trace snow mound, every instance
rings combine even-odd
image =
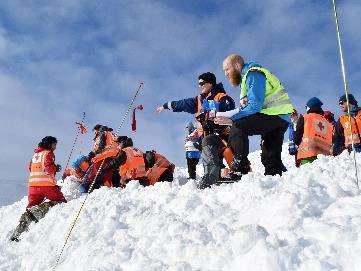
[[[186,168],[176,168],[175,183],[159,183],[151,187],[141,187],[138,182],[132,182],[124,189],[101,188],[90,194],[58,265],[57,270],[257,270],[358,270],[361,265],[361,198],[356,191],[354,167],[347,152],[337,157],[320,156],[314,163],[295,169],[292,157],[283,152],[283,159],[289,170],[282,176],[263,176],[263,169],[258,152],[250,154],[253,172],[243,177],[239,183],[218,186],[203,190],[197,190],[194,182],[186,182]],[[48,270],[54,267],[69,228],[84,198],[76,193],[76,184],[68,179],[63,185],[63,190],[70,202],[53,207],[39,223],[31,225],[29,231],[23,234],[19,243],[8,242],[9,237],[26,205],[26,197],[11,205],[0,208],[0,270]],[[356,156],[361,162],[361,154]]]

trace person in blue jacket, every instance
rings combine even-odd
[[[248,159],[249,147],[249,142],[248,137],[252,135],[260,135],[263,143],[262,147],[261,160],[265,168],[264,175],[272,175],[281,174],[284,167],[281,158],[282,145],[284,135],[290,123],[290,115],[294,109],[288,95],[279,79],[266,69],[259,64],[252,61],[245,63],[241,55],[233,54],[226,57],[223,62],[223,68],[225,75],[233,86],[240,87],[240,106],[233,110],[225,112],[218,112],[216,115],[215,123],[231,126],[229,140],[234,153],[234,157],[231,169],[235,176],[239,178],[250,171],[250,163]]]
[[[186,156],[189,179],[196,179],[196,165],[198,164],[199,160],[201,157],[201,150],[200,152],[201,146],[201,138],[197,132],[194,123],[191,121],[186,124],[187,135],[185,139],[185,144]]]
[[[202,159],[204,170],[204,176],[199,184],[199,188],[204,188],[209,186],[220,179],[220,170],[223,164],[223,160],[220,156],[221,151],[228,139],[227,127],[221,126],[214,123],[211,115],[215,115],[215,112],[223,112],[231,110],[235,108],[235,104],[233,99],[227,95],[222,83],[217,83],[215,74],[207,72],[198,76],[198,83],[200,94],[195,97],[172,101],[167,102],[157,108],[157,112],[159,113],[165,110],[171,110],[174,112],[185,112],[194,114],[196,118],[201,124],[203,132],[202,149]]]

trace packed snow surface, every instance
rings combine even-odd
[[[90,194],[67,244],[56,270],[268,270],[361,270],[361,200],[355,185],[355,170],[350,156],[346,153],[334,158],[322,156],[315,162],[297,169],[293,166],[293,157],[283,153],[283,159],[289,171],[281,177],[263,176],[263,168],[260,163],[259,151],[250,155],[253,172],[243,177],[239,183],[217,186],[203,190],[196,189],[195,183],[186,181],[186,168],[177,168],[175,183],[159,183],[151,187],[142,187],[135,180],[124,189],[101,188]],[[19,243],[8,242],[8,239],[27,203],[26,197],[12,205],[0,207],[0,270],[50,270],[54,267],[69,228],[85,197],[76,192],[76,184],[68,179],[62,188],[70,202],[54,206],[39,223],[31,225],[29,231],[23,234]]]

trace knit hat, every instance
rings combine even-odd
[[[208,83],[213,84],[211,85],[216,85],[216,77],[213,73],[209,72],[205,72],[207,73],[202,73],[204,74],[199,75],[198,80],[199,78],[199,82],[203,82],[201,81]]]
[[[306,104],[307,107],[310,108],[321,108],[323,104],[317,97],[314,97],[310,99]]]
[[[356,100],[352,94],[348,94],[348,98],[349,102],[351,105],[355,105],[357,106],[358,104]],[[343,103],[347,101],[346,96],[346,94],[343,94],[339,99],[339,103]]]

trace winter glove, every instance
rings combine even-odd
[[[297,146],[292,142],[290,142],[288,148],[289,154],[292,155],[296,155],[297,153]]]
[[[193,145],[197,150],[202,151],[202,147],[200,142],[193,142]]]
[[[94,158],[95,157],[95,153],[92,151],[90,152],[89,153],[87,157],[89,161],[91,161],[93,157]]]

